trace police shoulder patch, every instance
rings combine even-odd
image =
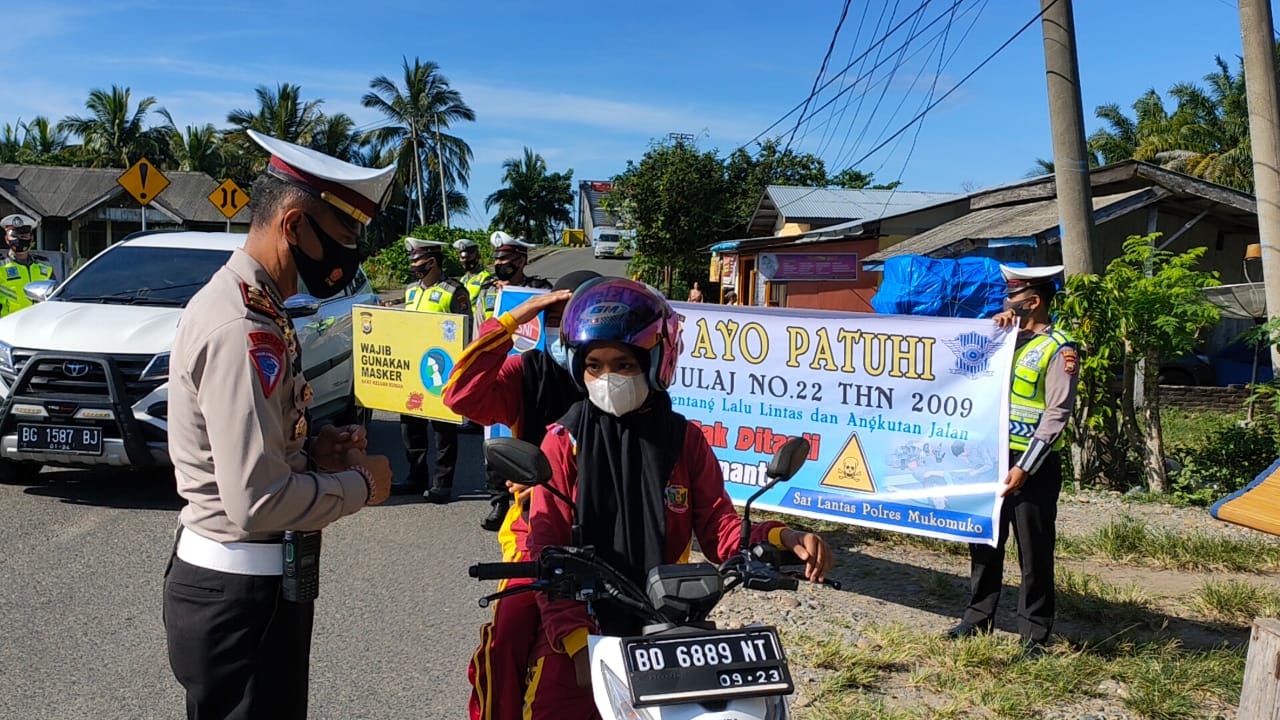
[[[270,398],[279,385],[283,374],[284,367],[282,355],[273,348],[263,345],[250,347],[249,352],[251,361],[255,369],[262,386],[264,397]]]
[[[1078,371],[1078,353],[1076,349],[1072,347],[1064,347],[1061,351],[1063,359],[1063,367],[1065,372],[1071,376],[1075,376]]]

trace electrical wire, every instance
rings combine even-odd
[[[850,46],[846,62],[852,62],[854,54],[858,47],[866,21],[870,4],[865,2],[862,7],[862,11],[853,40]],[[829,137],[826,130],[824,129],[823,137],[820,143],[820,149],[816,154],[820,158],[836,135],[833,129]],[[839,119],[835,119],[834,126],[838,127],[839,120],[843,119],[844,115],[848,108],[851,96],[847,96],[844,104],[839,111]],[[884,6],[881,5],[881,18],[877,19],[875,29],[878,30],[883,16]],[[833,128],[832,124],[828,124],[828,129]],[[857,73],[861,74],[861,67]]]
[[[799,103],[772,123],[748,142],[739,147],[743,148],[747,147],[759,140],[805,105],[805,102],[810,101],[815,94],[811,93],[809,97]],[[923,10],[923,5],[901,21],[887,33],[878,40],[859,57],[859,59],[870,54],[872,50],[885,42],[913,17]],[[852,63],[847,65],[829,79],[817,90],[819,94],[849,71],[859,60],[855,59]],[[959,4],[965,0],[957,0],[955,4]]]
[[[791,143],[804,117],[810,101],[814,98],[818,87],[827,69],[830,60],[849,10],[852,0],[845,0],[842,11],[825,54],[819,70],[816,76],[809,96],[805,102],[805,108],[801,110],[795,125],[792,129],[790,136],[783,151],[783,155],[790,149]]]
[[[945,100],[1017,39],[1036,22],[1041,19],[1045,12],[1059,1],[1052,0],[954,85],[910,120],[906,124],[868,152],[849,165],[849,167],[856,167],[904,133]],[[813,188],[791,202],[798,202],[824,188]]]

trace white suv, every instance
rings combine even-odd
[[[169,352],[183,307],[243,242],[246,236],[226,233],[174,232],[138,235],[105,249],[51,292],[52,282],[28,285],[28,294],[46,301],[0,319],[0,479],[30,480],[43,465],[156,467],[170,465],[167,444],[167,387]],[[367,414],[355,405],[353,388],[351,307],[356,303],[376,304],[377,299],[362,271],[344,293],[323,301],[301,292],[285,302],[303,349],[304,371],[314,390],[313,420],[367,421]]]

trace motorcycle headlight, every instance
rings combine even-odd
[[[162,380],[167,379],[169,371],[169,366],[170,354],[166,352],[155,355],[139,376],[139,381],[156,380]]]
[[[6,343],[0,341],[0,372],[7,372],[11,374],[16,374],[13,362],[13,347]]]
[[[626,684],[611,671],[608,666],[601,664],[601,673],[609,700],[615,716],[621,720],[654,720],[654,716],[649,713],[647,709],[636,708],[631,704],[630,691]]]

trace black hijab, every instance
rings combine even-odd
[[[644,406],[619,418],[603,411],[588,400],[577,401],[559,421],[575,438],[578,473],[576,504],[582,530],[582,543],[596,547],[597,554],[643,590],[649,570],[663,563],[666,542],[665,495],[669,479],[682,452],[687,420],[673,411],[668,393],[651,390]],[[601,631],[610,634],[630,634],[638,631],[644,622],[603,602],[595,606]]]

